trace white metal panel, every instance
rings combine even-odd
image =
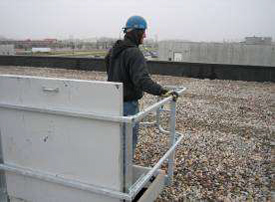
[[[34,113],[12,111],[6,110],[1,110],[1,117],[5,117],[5,121],[1,121],[1,129],[3,136],[3,146],[4,162],[8,164],[17,165],[54,174],[62,177],[66,177],[84,182],[114,189],[119,189],[119,174],[120,169],[119,160],[119,148],[120,144],[119,133],[119,128],[116,123],[109,123],[84,119],[80,121],[76,118],[55,116],[53,120],[53,115],[46,115]]]
[[[98,121],[89,119],[15,110],[0,108],[0,127],[2,138],[2,142],[4,162],[8,164],[12,164],[45,172],[59,176],[80,181],[115,190],[121,191],[122,185],[122,165],[121,128],[119,123]],[[41,108],[60,109],[70,111],[87,112],[91,112],[104,115],[114,115],[118,116],[122,115],[122,85],[117,83],[61,79],[53,79],[34,77],[4,75],[0,77],[0,103],[4,103],[36,107]],[[59,189],[65,189],[65,192],[68,196],[73,195],[71,188],[67,188],[33,179],[12,174],[7,174],[7,181],[8,192],[19,198],[28,197],[27,199],[31,201],[38,201],[30,196],[41,198],[39,201],[68,201],[70,200],[63,200],[64,196],[56,196]],[[78,201],[86,201],[83,191],[74,190],[76,196],[80,197]],[[43,197],[52,195],[57,198],[53,200],[48,200]],[[40,191],[36,186],[44,184]],[[95,201],[107,201],[105,200],[92,200]],[[113,198],[112,201],[118,201]]]
[[[90,112],[107,115],[117,115],[122,114],[122,85],[118,83],[95,81],[74,80],[49,78],[22,76],[2,75],[0,81],[0,101],[11,104],[19,104],[42,108],[49,108],[75,111]]]
[[[146,190],[138,201],[139,202],[151,202],[155,201],[165,185],[165,171],[161,171],[157,176],[155,180],[151,183],[147,190]]]
[[[9,194],[13,196],[11,202],[118,202],[121,200],[110,198],[107,196],[95,194],[84,191],[66,187],[58,185],[43,181],[41,181],[31,178],[27,178],[20,175],[17,175],[9,173],[6,175],[8,176]],[[15,184],[14,182],[18,182]]]

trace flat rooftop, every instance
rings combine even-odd
[[[177,101],[177,116],[176,130],[186,135],[177,150],[175,161],[174,180],[171,186],[164,189],[157,201],[200,200],[235,200],[242,201],[252,199],[259,201],[271,200],[272,190],[275,184],[272,180],[272,167],[274,167],[275,125],[275,83],[265,82],[264,83],[239,81],[199,79],[153,75],[154,80],[163,85],[178,85],[187,87],[187,92]],[[138,144],[134,160],[136,164],[149,166],[154,164],[167,149],[167,137],[154,128],[141,128]],[[28,67],[0,66],[0,74],[13,74],[63,78],[98,80],[106,80],[106,74],[101,72]],[[156,101],[156,96],[145,94],[144,98],[140,101],[141,109],[145,108]],[[162,123],[163,127],[168,127],[168,114],[163,113]]]

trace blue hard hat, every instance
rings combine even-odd
[[[124,28],[125,30],[130,29],[145,29],[143,30],[147,29],[147,23],[145,19],[143,17],[139,16],[133,16],[131,17],[127,20],[126,25]]]

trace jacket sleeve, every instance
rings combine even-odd
[[[128,63],[129,71],[130,76],[132,81],[135,86],[136,87],[141,89],[141,90],[154,95],[160,95],[162,94],[164,90],[161,85],[158,84],[151,79],[147,66],[146,61],[141,51],[137,48],[132,48],[130,54]]]
[[[109,71],[109,67],[110,63],[109,59],[110,61],[110,50],[105,57],[105,62],[107,74]]]

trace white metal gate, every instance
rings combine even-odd
[[[146,200],[150,198],[153,200],[161,189],[165,180],[163,172],[158,169],[165,160],[169,159],[167,182],[171,181],[173,173],[174,150],[183,137],[175,132],[175,110],[176,104],[171,97],[164,99],[135,115],[127,117],[122,117],[122,84],[117,83],[61,79],[54,79],[34,77],[5,75],[0,77],[0,131],[1,135],[3,160],[0,164],[0,168],[5,171],[7,193],[12,198],[20,198],[30,202],[37,201],[41,202],[56,201],[119,201],[123,200],[132,201],[142,188],[147,186],[153,176],[157,177],[154,183],[159,186],[151,186],[151,195],[147,193]],[[132,128],[135,123],[141,120],[153,111],[157,111],[157,120],[153,125],[157,126],[161,132],[170,133],[170,148],[152,169],[132,165]],[[164,131],[159,124],[158,118],[162,106],[170,102],[170,131]],[[126,133],[122,132],[122,123],[126,124]],[[182,94],[185,88],[179,88],[177,93]],[[2,187],[6,184],[3,180]]]

